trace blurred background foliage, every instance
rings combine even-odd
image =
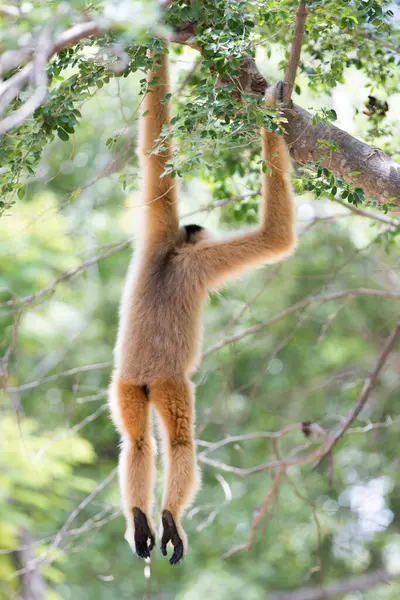
[[[203,464],[203,486],[185,520],[191,548],[183,564],[174,570],[156,551],[150,566],[135,559],[123,538],[124,529],[115,474],[119,445],[106,406],[120,295],[131,252],[128,243],[137,220],[138,171],[135,152],[144,62],[128,77],[113,77],[77,99],[79,127],[64,139],[41,130],[36,116],[5,141],[1,152],[12,161],[19,136],[44,134],[32,173],[27,176],[25,163],[4,185],[12,182],[25,189],[0,218],[0,351],[3,356],[0,453],[0,599],[16,598],[25,572],[19,573],[25,550],[40,579],[45,600],[154,598],[195,600],[206,597],[232,600],[265,598],[269,591],[316,585],[381,568],[400,570],[400,476],[398,452],[400,425],[400,348],[393,352],[355,427],[336,448],[332,485],[325,464],[313,472],[312,465],[291,468],[280,484],[279,493],[258,528],[252,548],[224,557],[236,546],[248,541],[254,514],[270,490],[271,474],[266,472],[246,478]],[[398,300],[365,296],[309,305],[274,324],[206,356],[196,376],[198,452],[229,436],[261,431],[277,431],[296,422],[311,421],[333,430],[354,405],[363,383],[399,315]],[[317,201],[310,192],[297,196],[299,243],[296,254],[283,264],[264,267],[212,294],[204,314],[204,350],[269,318],[302,299],[352,288],[373,288],[400,293],[398,227],[357,214],[322,195]],[[307,109],[335,109],[340,127],[395,156],[400,144],[400,72],[394,68],[390,50],[399,15],[396,3],[382,2],[330,2],[318,2],[311,15],[295,100]],[[180,46],[172,51],[172,98],[177,121],[177,155],[181,157],[181,215],[199,212],[183,220],[227,231],[256,221],[258,198],[248,195],[258,190],[259,150],[256,137],[246,150],[222,139],[200,135],[206,105],[180,133],[178,127],[188,110],[187,104],[206,83],[201,68],[193,69],[198,53]],[[282,77],[296,2],[268,1],[269,15],[246,39],[255,52],[260,70],[272,81]],[[257,439],[224,446],[210,457],[244,469],[275,458],[269,439]],[[345,596],[347,600],[399,599],[399,583]],[[389,109],[378,123],[363,113],[370,93],[389,103]],[[308,441],[296,431],[280,445],[282,457]],[[5,307],[4,302],[33,295],[48,285],[49,292],[22,304]],[[32,3],[39,24],[54,3]],[[240,201],[213,209],[212,202],[233,195],[246,196]],[[79,70],[71,64],[59,84],[66,86]],[[82,264],[78,273],[53,286],[54,279]],[[124,10],[137,10],[144,3],[123,1]],[[261,3],[246,2],[248,10],[260,10]],[[149,22],[137,22],[136,38]],[[375,7],[377,24],[366,13]],[[83,52],[94,73],[89,50]],[[90,261],[108,251],[108,258]],[[158,500],[163,476],[159,471]],[[294,178],[303,177],[295,166]]]

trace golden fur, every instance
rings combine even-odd
[[[201,342],[201,309],[209,290],[228,278],[257,265],[282,259],[291,253],[295,245],[294,210],[288,174],[290,162],[284,140],[276,134],[261,132],[263,158],[270,172],[262,176],[263,203],[259,225],[256,229],[215,241],[205,230],[191,232],[179,226],[176,180],[164,174],[166,163],[172,160],[170,141],[162,138],[163,128],[170,123],[169,105],[160,103],[169,91],[167,54],[163,53],[154,57],[155,65],[148,75],[148,84],[157,76],[157,85],[149,87],[144,102],[140,141],[140,158],[143,177],[144,234],[138,243],[129,270],[121,303],[120,324],[115,352],[115,368],[110,393],[110,401],[113,418],[122,436],[122,447],[119,472],[123,508],[127,524],[126,537],[139,556],[150,556],[147,542],[154,534],[152,515],[155,455],[150,429],[149,408],[153,406],[164,430],[165,464],[166,480],[162,511],[164,529],[162,543],[163,554],[168,540],[174,544],[174,554],[170,562],[178,562],[186,547],[186,538],[179,521],[183,512],[193,498],[199,483],[193,438],[194,416],[194,393],[188,375],[195,370],[199,358]],[[135,507],[139,509],[137,522],[133,516]]]

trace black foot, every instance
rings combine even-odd
[[[154,536],[148,524],[146,515],[138,508],[134,507],[133,511],[134,521],[134,536],[136,553],[139,558],[149,558],[151,550],[154,548],[155,542]]]
[[[184,548],[183,543],[178,533],[175,522],[170,512],[164,509],[162,517],[163,532],[161,542],[161,551],[164,556],[168,555],[166,547],[170,540],[174,548],[173,554],[169,561],[170,565],[176,564],[182,559],[184,552]]]

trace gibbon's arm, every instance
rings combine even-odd
[[[161,177],[165,170],[166,164],[172,160],[171,139],[163,139],[163,133],[167,131],[170,123],[170,115],[169,102],[162,103],[169,91],[168,57],[166,53],[154,54],[154,67],[148,71],[147,81],[148,89],[144,98],[140,132],[140,146],[139,151],[142,176],[142,201],[145,206],[145,222],[144,226],[147,240],[152,244],[163,239],[170,233],[177,233],[179,225],[177,201],[177,180],[167,175]],[[156,83],[152,85],[152,81],[156,78]]]
[[[282,136],[261,130],[262,142],[262,156],[270,173],[262,175],[262,192],[263,202],[261,208],[260,224],[257,229],[239,234],[224,240],[213,242],[204,241],[194,246],[192,257],[197,264],[199,270],[212,286],[251,267],[267,262],[274,262],[283,258],[291,253],[295,244],[294,217],[294,206],[289,179],[290,160],[286,144]]]

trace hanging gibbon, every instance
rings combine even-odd
[[[196,463],[194,435],[194,388],[188,376],[195,371],[200,356],[201,336],[201,310],[209,290],[217,287],[225,280],[260,264],[275,262],[286,257],[293,251],[295,243],[294,208],[289,180],[290,161],[286,145],[281,136],[261,130],[262,155],[269,172],[262,174],[262,203],[259,227],[224,238],[216,238],[198,224],[180,226],[178,212],[178,191],[175,178],[164,172],[173,157],[168,131],[170,120],[169,102],[164,100],[169,91],[167,46],[160,53],[153,53],[153,66],[149,71],[141,121],[139,151],[142,178],[141,201],[144,220],[127,277],[120,308],[120,321],[115,353],[115,367],[110,388],[110,402],[112,417],[122,437],[122,444],[119,463],[119,477],[123,510],[127,525],[125,537],[139,557],[148,558],[155,543],[155,532],[152,516],[155,475],[155,448],[151,433],[150,406],[154,409],[161,423],[164,437],[165,486],[161,514],[161,552],[166,557],[168,543],[172,542],[173,552],[169,562],[176,565],[187,550],[187,539],[181,524],[182,513],[193,499],[199,485],[199,475]],[[269,105],[273,105],[281,86],[277,85],[269,94]]]

